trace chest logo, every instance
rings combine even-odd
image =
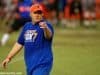
[[[34,42],[35,41],[38,34],[36,30],[27,30],[25,33],[25,41],[32,42]]]

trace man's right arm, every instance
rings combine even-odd
[[[24,46],[16,42],[12,49],[6,58],[2,63],[2,65],[5,69],[6,67],[6,66],[11,60],[23,47]]]

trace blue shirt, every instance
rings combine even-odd
[[[24,0],[25,3],[32,5],[32,4],[34,0]]]
[[[52,49],[52,43],[53,35],[52,38],[48,40],[48,39],[45,38],[43,29],[39,27],[41,26],[37,25],[39,24],[37,23],[33,25],[32,22],[29,22],[25,24],[21,33],[18,39],[18,43],[22,45],[24,45],[25,50],[24,53],[25,61],[27,68],[27,70],[31,70],[38,65],[41,64],[45,63],[52,64],[53,60]],[[47,24],[49,28],[52,32],[52,34],[54,33],[53,28],[51,24],[47,22]]]
[[[18,4],[18,13],[20,14],[21,18],[30,18],[30,7],[31,5],[25,2],[22,2]]]
[[[42,0],[25,0],[23,1],[29,4],[31,4],[37,2],[38,3],[42,3],[44,1]]]

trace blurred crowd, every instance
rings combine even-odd
[[[0,43],[0,45],[4,46],[7,42],[9,40],[10,34],[11,34],[16,31],[20,29],[21,27],[25,25],[25,23],[31,21],[30,14],[29,15],[30,6],[34,4],[35,3],[40,3],[43,7],[44,11],[45,9],[44,14],[45,14],[44,17],[45,18],[49,21],[55,26],[59,27],[60,25],[60,27],[69,28],[69,27],[74,28],[82,26],[82,27],[91,28],[91,27],[94,28],[97,26],[96,23],[97,15],[100,19],[100,0],[0,0],[0,27],[2,26],[6,26],[4,28],[0,28],[1,29],[4,29],[5,32],[1,38]]]
[[[3,25],[7,24],[11,24],[12,23],[14,18],[18,18],[22,16],[23,18],[23,15],[20,16],[18,13],[18,7],[20,3],[23,3],[28,4],[26,6],[28,5],[29,6],[33,4],[39,2],[37,3],[41,3],[44,6],[47,11],[46,11],[47,13],[45,14],[46,18],[53,23],[53,25],[59,26],[60,25],[66,27],[76,27],[80,25],[83,25],[87,27],[92,26],[96,26],[96,0],[0,0],[0,21],[2,21],[1,25],[2,24]],[[29,10],[29,8],[24,8],[23,7],[19,8],[20,11]]]

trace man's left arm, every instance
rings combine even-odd
[[[53,34],[51,30],[48,26],[46,22],[40,22],[39,25],[41,26],[39,27],[43,29],[45,38],[47,39],[51,39],[53,35]]]

